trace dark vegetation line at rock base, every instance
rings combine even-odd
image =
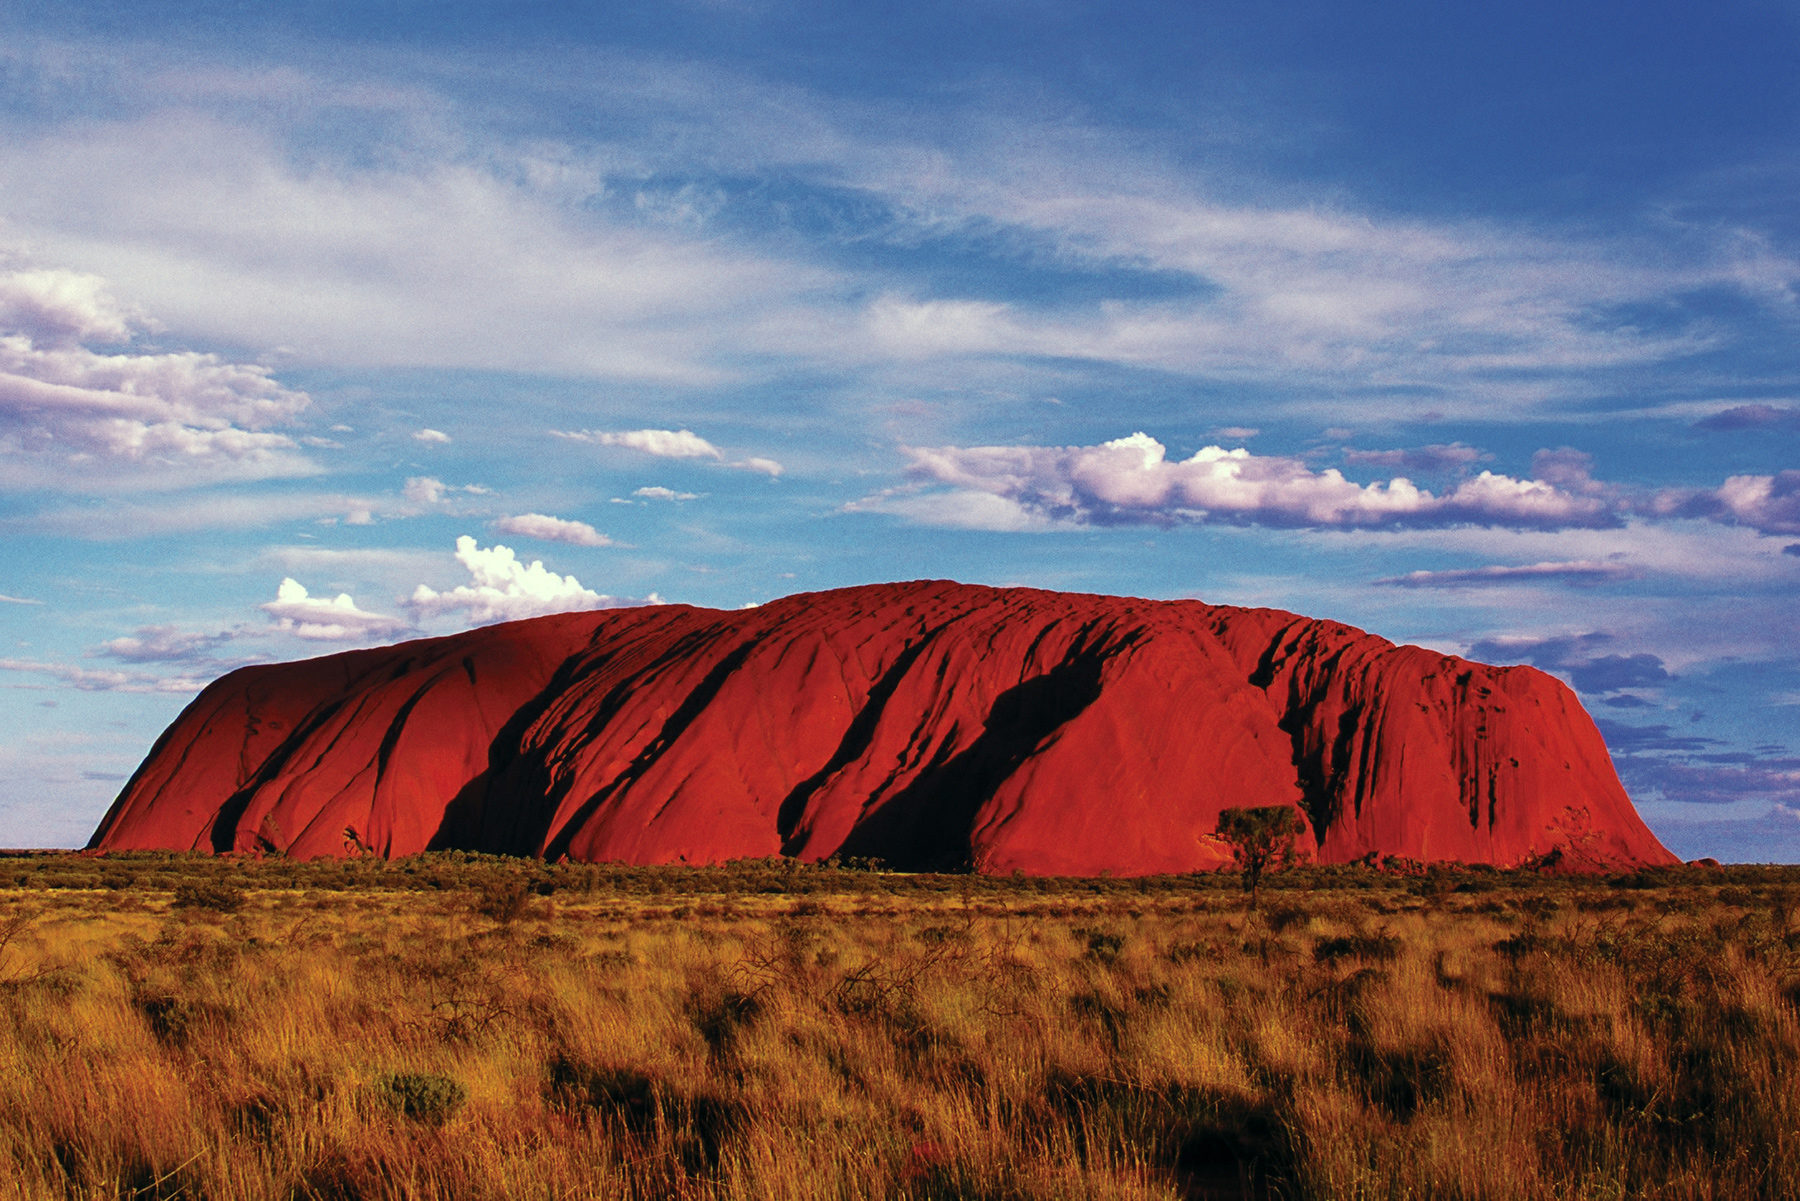
[[[521,881],[535,896],[559,893],[847,895],[874,892],[903,896],[1165,896],[1241,893],[1240,874],[1230,866],[1203,872],[1146,876],[1059,876],[997,875],[972,872],[898,872],[867,858],[808,863],[788,857],[753,858],[712,865],[547,862],[536,857],[441,850],[388,860],[372,855],[355,858],[302,860],[270,855],[215,855],[199,851],[75,851],[0,851],[0,888],[168,891],[187,883],[281,890],[348,890],[439,892],[474,887],[493,879]],[[1355,891],[1397,887],[1424,895],[1485,892],[1503,888],[1557,890],[1800,883],[1800,866],[1698,863],[1643,867],[1602,875],[1474,864],[1424,863],[1394,856],[1384,861],[1343,865],[1299,864],[1262,876],[1262,888],[1274,892]]]

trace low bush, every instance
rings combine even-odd
[[[466,1101],[468,1092],[460,1082],[445,1076],[431,1073],[395,1073],[382,1076],[376,1083],[376,1093],[385,1105],[412,1120],[431,1125],[440,1125],[450,1120]]]

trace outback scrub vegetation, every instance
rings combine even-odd
[[[908,875],[775,861],[706,869],[642,869],[449,856],[311,863],[118,854],[0,859],[0,1198],[984,1198],[1794,1198],[1800,1188],[1800,872],[1780,869],[1664,869],[1599,880],[1479,871],[1310,869],[1268,875],[1253,914],[1234,875],[1085,881]]]

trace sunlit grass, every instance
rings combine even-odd
[[[771,863],[664,872],[436,856],[399,865],[249,863],[146,856],[0,860],[0,1198],[1057,1198],[1727,1198],[1800,1197],[1800,874],[1769,870],[1656,872],[1608,882],[1463,871],[1418,878],[1363,871],[1292,873],[1269,881],[1253,915],[1229,879],[1051,881],[908,877]]]

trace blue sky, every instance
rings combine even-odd
[[[1800,9],[1792,3],[1511,4],[1476,13],[1438,4],[797,3],[674,0],[661,4],[13,3],[0,20],[0,722],[0,845],[79,845],[167,721],[222,670],[559,609],[664,600],[730,608],[801,590],[918,576],[1278,607],[1488,661],[1536,663],[1579,689],[1650,824],[1681,855],[1800,862],[1800,209]]]

